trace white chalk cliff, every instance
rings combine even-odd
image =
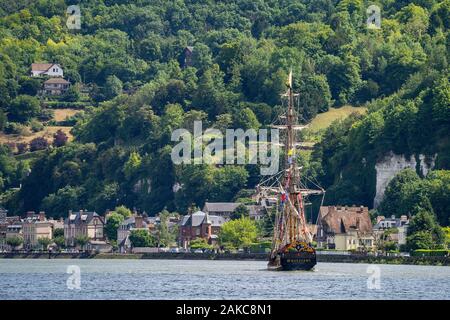
[[[397,155],[391,152],[387,155],[380,161],[377,162],[375,166],[376,172],[376,194],[374,200],[374,206],[376,209],[383,199],[385,190],[387,186],[394,176],[400,171],[404,169],[409,168],[416,170],[417,164],[416,157],[412,156],[410,159],[406,159],[404,155]],[[426,176],[430,170],[434,168],[436,156],[433,156],[429,164],[425,163],[425,155],[420,154],[418,158],[419,158],[419,169],[422,174]]]

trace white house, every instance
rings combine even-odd
[[[407,231],[409,224],[409,220],[406,215],[402,215],[399,219],[394,216],[388,218],[384,216],[377,216],[377,222],[373,228],[374,233],[379,239],[383,235],[385,230],[392,229],[397,229],[396,233],[391,233],[389,236],[390,240],[395,242],[399,244],[399,245],[406,244]]]
[[[46,75],[52,77],[63,77],[63,71],[62,67],[58,64],[50,63],[33,63],[31,66],[31,75],[32,77],[36,77]]]

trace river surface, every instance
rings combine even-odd
[[[437,266],[386,265],[351,264],[347,263],[319,263],[313,271],[280,272],[266,270],[266,261],[221,261],[199,260],[90,260],[0,259],[0,299],[171,299],[359,299],[450,299],[450,267]]]

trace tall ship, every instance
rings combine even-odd
[[[298,164],[297,157],[302,144],[298,140],[298,132],[307,126],[299,125],[299,113],[296,109],[300,96],[293,92],[292,72],[291,70],[287,83],[287,91],[282,95],[283,109],[283,113],[278,116],[277,123],[274,127],[280,129],[280,145],[284,150],[284,165],[281,171],[265,180],[269,186],[262,184],[258,185],[258,191],[274,195],[277,199],[272,246],[268,264],[268,269],[279,270],[312,270],[316,264],[316,251],[312,244],[313,235],[309,229],[305,215],[305,207],[308,203],[306,199],[313,195],[322,195],[322,202],[325,193],[323,189],[313,182],[317,189],[310,189],[304,181],[306,177],[301,177],[301,169]]]

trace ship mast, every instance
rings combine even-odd
[[[293,93],[292,77],[292,70],[290,72],[287,84],[288,89],[284,95],[287,99],[286,125],[276,127],[286,130],[284,146],[286,147],[285,152],[285,168],[283,178],[279,187],[281,195],[280,206],[280,212],[277,212],[275,220],[275,228],[271,255],[274,259],[279,250],[290,244],[293,244],[299,241],[303,241],[309,243],[312,241],[312,236],[308,229],[305,217],[304,202],[302,193],[309,191],[300,188],[300,171],[296,159],[296,129],[302,129],[303,127],[298,125],[298,121],[294,106],[294,97],[298,95]]]

